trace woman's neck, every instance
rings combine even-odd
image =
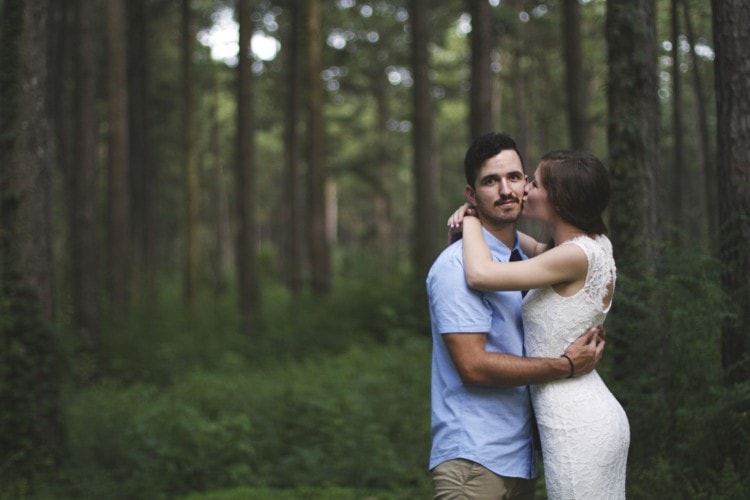
[[[556,246],[578,236],[588,235],[588,233],[574,226],[564,222],[560,222],[549,228]]]

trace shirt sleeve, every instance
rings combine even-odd
[[[481,292],[469,288],[466,283],[461,256],[460,242],[457,250],[438,260],[428,276],[427,286],[433,329],[440,334],[451,333],[484,333],[490,331],[492,319],[492,312],[490,307],[485,301]]]

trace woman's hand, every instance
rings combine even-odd
[[[460,206],[449,218],[447,223],[448,227],[453,228],[460,228],[462,224],[465,215],[472,216],[476,216],[476,210],[471,204],[467,202]]]
[[[450,216],[447,222],[449,229],[449,243],[453,243],[462,237],[463,228],[462,227],[464,216],[476,216],[476,210],[470,203],[464,203]]]

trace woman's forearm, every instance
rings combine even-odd
[[[466,217],[464,220],[464,237],[463,247],[464,267],[467,283],[474,288],[482,288],[485,283],[485,271],[493,260],[488,246],[483,238],[481,224],[477,218],[473,217]]]

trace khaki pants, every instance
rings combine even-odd
[[[443,463],[434,468],[432,472],[433,483],[435,491],[434,500],[533,500],[535,495],[535,481],[526,479],[503,477],[494,473],[477,463],[462,459],[454,459]]]

